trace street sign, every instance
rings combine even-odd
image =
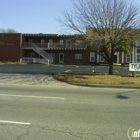
[[[129,63],[129,71],[140,71],[140,63]]]

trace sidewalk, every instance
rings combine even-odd
[[[123,89],[121,88],[126,89],[140,89],[140,86],[129,86],[115,85],[110,85],[98,84],[94,84],[82,83],[78,83],[68,82],[68,84],[80,86],[92,87],[101,88],[119,88]]]

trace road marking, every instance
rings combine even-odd
[[[71,72],[71,70],[66,70],[68,71],[64,71],[67,72]]]
[[[0,96],[14,97],[18,97],[29,98],[35,98],[48,99],[57,99],[64,100],[66,98],[62,97],[53,97],[39,96],[34,96],[20,95],[16,95],[4,94],[0,94]]]
[[[20,122],[12,121],[8,121],[0,120],[0,123],[13,124],[26,125],[30,125],[32,123],[24,122]]]

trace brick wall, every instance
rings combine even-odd
[[[15,62],[16,61],[20,61],[22,52],[21,43],[22,45],[22,35],[19,33],[1,33],[0,36],[0,61],[11,61]]]

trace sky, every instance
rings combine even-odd
[[[61,13],[66,9],[69,10],[71,7],[71,1],[69,0],[0,0],[0,30],[1,28],[8,29],[6,28],[11,28],[21,33],[37,33],[56,34],[64,34],[65,32],[57,21],[58,18],[61,17]],[[133,0],[136,4],[140,5],[140,0]]]

